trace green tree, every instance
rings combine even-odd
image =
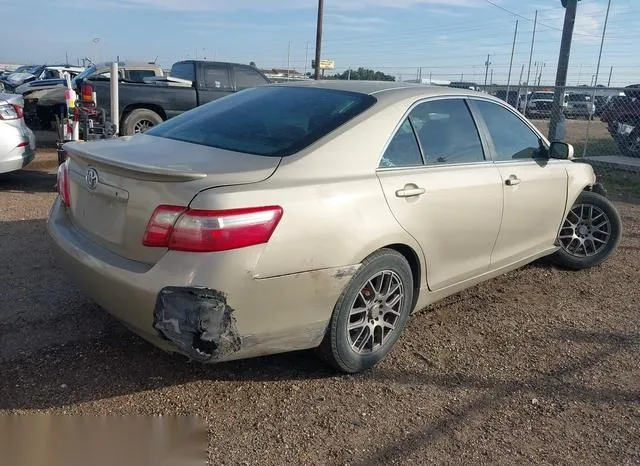
[[[347,79],[356,80],[379,81],[395,81],[396,79],[394,76],[388,75],[380,71],[360,67],[356,70],[349,69],[343,72],[343,73],[331,75],[326,77],[326,79],[347,80]]]

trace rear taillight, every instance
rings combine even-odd
[[[0,120],[12,120],[19,119],[23,118],[24,114],[23,107],[19,105],[13,104],[5,104],[0,106]]]
[[[264,243],[269,241],[283,214],[283,208],[276,206],[223,210],[193,210],[182,207],[162,205],[156,208],[147,226],[143,241],[144,246],[155,247],[165,247],[172,250],[198,252],[214,252],[231,250]]]
[[[68,174],[68,161],[59,165],[57,175],[57,189],[59,194],[64,202],[65,206],[70,207],[70,194]]]

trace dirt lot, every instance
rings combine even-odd
[[[54,196],[54,156],[42,157],[26,172],[0,176],[0,375],[0,413],[135,414],[199,414],[207,419],[210,436],[210,460],[216,464],[521,464],[640,464],[640,200],[633,189],[612,190],[628,194],[618,205],[626,228],[622,245],[611,261],[596,269],[579,273],[561,271],[542,261],[462,293],[414,316],[390,358],[372,371],[358,376],[338,376],[307,352],[208,366],[185,363],[181,357],[166,355],[140,340],[91,304],[64,278],[53,257],[44,221]],[[640,183],[638,176],[628,182]]]

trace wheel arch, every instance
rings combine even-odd
[[[394,243],[386,246],[380,249],[388,249],[396,251],[404,257],[409,264],[413,278],[413,286],[414,290],[411,308],[413,312],[419,298],[422,276],[422,264],[420,260],[420,256],[418,254],[411,246],[400,243]]]
[[[162,107],[156,104],[148,103],[135,103],[127,106],[123,109],[122,114],[120,120],[120,124],[122,128],[126,119],[134,110],[143,109],[152,111],[156,113],[165,121],[168,119],[166,113]]]

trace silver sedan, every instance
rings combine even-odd
[[[36,142],[34,133],[26,126],[23,116],[23,99],[21,95],[15,94],[6,94],[0,93],[0,173],[10,172],[22,169],[26,166],[34,159],[35,155]]]

